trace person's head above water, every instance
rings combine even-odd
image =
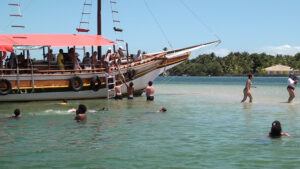
[[[20,109],[15,109],[14,112],[15,117],[18,117],[20,114]]]
[[[85,105],[81,104],[77,107],[79,108],[76,110],[76,114],[85,114],[87,110],[87,107]]]
[[[167,111],[168,110],[164,107],[163,107],[158,111],[156,112],[159,113],[166,113]]]
[[[269,134],[270,137],[280,137],[282,132],[282,130],[280,122],[276,120],[276,122],[275,120],[272,124],[271,130]]]

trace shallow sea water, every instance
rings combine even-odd
[[[286,86],[287,78],[269,78],[256,77],[252,83],[258,87],[251,89],[254,99],[254,103],[240,103],[246,79],[245,77],[171,77],[165,78],[159,77],[154,83],[156,90],[154,102],[147,102],[144,97],[138,97],[133,100],[124,99],[120,101],[110,100],[93,100],[71,101],[66,105],[59,105],[60,101],[0,104],[0,168],[154,168],[299,168],[300,162],[300,108],[300,96],[299,89],[296,89],[296,98],[294,103],[290,104],[285,103],[288,97]],[[275,119],[280,121],[284,131],[296,137],[285,137],[278,139],[270,139],[264,136],[269,132],[271,124]],[[86,104],[89,110],[87,123],[78,123],[73,120],[75,113],[71,113],[68,109],[75,108],[81,103]],[[5,117],[11,116],[15,108],[21,108],[23,117],[18,120],[10,120]],[[163,106],[168,109],[166,114],[153,113]],[[107,107],[109,111],[102,111],[102,107]]]

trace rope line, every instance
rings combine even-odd
[[[171,49],[173,50],[173,47],[168,38],[162,27],[153,13],[150,8],[147,2],[145,1],[147,0],[144,0],[145,5],[147,8],[147,9],[155,21],[164,37],[166,40]]]
[[[214,32],[212,28],[205,23],[190,7],[183,1],[185,0],[180,0],[180,1],[187,10],[195,17],[198,21],[199,22],[211,33],[219,40],[220,40],[219,36]]]

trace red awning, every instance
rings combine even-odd
[[[112,45],[116,44],[116,43],[103,37],[99,35],[87,35],[67,34],[10,34],[6,35],[0,35],[0,51],[4,51],[11,52],[13,51],[13,46],[49,46],[54,47],[75,46],[105,46]]]

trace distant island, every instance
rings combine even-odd
[[[263,53],[256,53],[250,54],[246,52],[241,53],[239,52],[233,52],[224,57],[217,57],[214,53],[208,54],[203,54],[193,59],[185,61],[185,62],[173,68],[168,71],[169,75],[174,76],[226,76],[245,75],[251,73],[257,75],[269,75],[265,68],[277,65],[284,65],[288,66],[293,70],[300,70],[300,53],[295,54],[294,56],[286,55],[278,55],[274,56]],[[281,73],[283,72],[278,71],[278,73],[272,75],[282,75],[288,72]]]

